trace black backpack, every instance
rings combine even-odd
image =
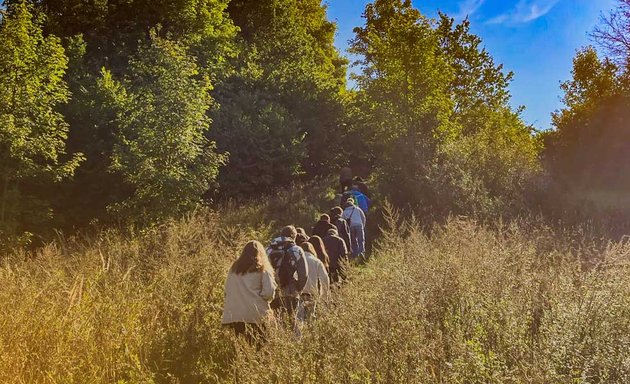
[[[289,250],[291,248],[296,244],[292,242],[281,242],[283,243],[271,244],[271,251],[269,255],[269,259],[271,264],[274,269],[276,280],[280,288],[286,287],[288,285],[292,282],[296,282],[295,274],[297,271],[297,260]]]

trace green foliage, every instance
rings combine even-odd
[[[329,173],[341,155],[341,141],[338,129],[345,117],[340,95],[344,89],[346,64],[333,45],[335,26],[326,19],[325,9],[318,0],[299,1],[295,0],[239,0],[230,2],[229,12],[236,25],[241,28],[240,39],[242,52],[236,63],[236,71],[217,87],[216,98],[221,107],[213,116],[216,124],[212,135],[221,149],[231,153],[231,159],[221,179],[224,195],[250,194],[269,190],[278,184],[283,185],[305,172],[311,176]]]
[[[495,64],[491,55],[482,47],[480,38],[470,32],[470,24],[467,19],[455,26],[453,19],[441,14],[436,29],[440,39],[440,48],[455,74],[448,89],[455,102],[453,118],[461,128],[461,136],[445,148],[433,177],[438,181],[438,192],[441,208],[446,213],[472,213],[482,216],[510,215],[524,211],[527,207],[527,193],[532,180],[540,170],[538,158],[540,144],[532,135],[533,129],[525,124],[519,116],[520,110],[514,111],[509,104],[510,95],[508,89],[513,73],[503,73],[503,66]]]
[[[64,221],[59,224],[64,228],[83,227],[94,221],[105,223],[120,220],[105,209],[125,200],[133,191],[120,173],[109,172],[112,161],[118,126],[116,119],[117,110],[112,108],[107,95],[97,84],[101,76],[101,70],[104,66],[117,79],[134,78],[139,82],[151,83],[152,79],[142,79],[132,73],[131,60],[141,60],[139,50],[151,44],[150,30],[160,38],[177,42],[189,57],[197,63],[198,78],[207,77],[214,85],[230,68],[229,61],[237,55],[237,48],[234,44],[236,29],[226,13],[227,0],[193,0],[161,1],[131,0],[111,2],[104,1],[88,2],[72,0],[52,1],[43,0],[37,3],[48,16],[46,31],[62,38],[67,49],[70,61],[66,77],[73,96],[69,103],[62,111],[70,126],[68,148],[72,151],[81,151],[88,158],[77,171],[74,182],[66,183],[58,193],[60,197],[55,205],[65,213]],[[176,114],[176,109],[169,109],[167,114]]]
[[[147,41],[150,31],[160,24],[161,27],[157,32],[160,37],[176,40],[183,44],[189,52],[199,60],[200,66],[211,74],[216,75],[218,71],[226,69],[227,59],[236,55],[233,39],[236,30],[226,14],[228,0],[125,0],[112,2],[105,0],[87,2],[79,0],[41,0],[40,5],[48,15],[47,31],[63,38],[70,38],[81,34],[87,43],[86,60],[92,74],[99,71],[101,67],[106,66],[116,75],[126,73],[129,58],[135,55],[137,48]]]
[[[449,89],[455,101],[455,114],[466,132],[477,130],[482,119],[477,112],[482,108],[501,108],[506,107],[510,97],[508,87],[513,76],[513,72],[503,73],[503,65],[495,65],[493,58],[482,45],[482,40],[470,32],[470,23],[467,19],[456,25],[453,19],[444,14],[440,14],[436,30],[440,39],[440,47],[444,56],[444,59],[448,61],[454,73]]]
[[[222,102],[220,108],[212,114],[215,128],[211,133],[211,137],[217,140],[219,150],[229,152],[229,161],[219,174],[219,183],[222,194],[227,197],[242,196],[255,196],[260,194],[273,192],[280,186],[290,185],[301,172],[301,163],[305,156],[304,134],[300,132],[298,121],[285,107],[272,100],[243,78],[234,78],[223,84],[216,97]]]
[[[524,208],[524,192],[529,180],[538,170],[537,158],[539,147],[530,130],[510,107],[508,87],[512,74],[504,74],[481,44],[480,38],[470,33],[468,21],[455,25],[453,20],[442,14],[437,24],[425,18],[407,1],[376,1],[366,6],[364,27],[355,29],[356,35],[350,52],[363,57],[355,63],[362,71],[354,77],[360,89],[353,103],[354,137],[369,144],[367,149],[358,144],[364,160],[373,163],[378,172],[382,191],[398,206],[409,206],[426,217],[444,217],[450,213],[497,215],[514,212]]]
[[[21,0],[10,5],[0,24],[0,120],[0,248],[15,241],[27,241],[30,233],[42,229],[43,224],[47,224],[52,215],[46,193],[52,184],[70,176],[83,157],[79,154],[67,157],[65,149],[68,128],[62,116],[54,108],[68,100],[68,89],[63,79],[68,60],[58,38],[54,36],[43,37],[41,21],[34,17],[31,6]]]
[[[184,48],[177,43],[153,35],[150,45],[140,48],[136,57],[130,59],[130,73],[122,83],[116,82],[108,71],[104,71],[98,87],[109,95],[111,107],[116,113],[116,128],[110,171],[120,173],[132,192],[130,196],[110,207],[115,214],[132,221],[149,222],[179,215],[194,208],[201,200],[202,195],[210,188],[217,175],[218,168],[224,161],[224,157],[216,153],[214,143],[208,141],[204,135],[211,124],[206,114],[211,102],[209,80],[205,77],[198,78],[199,71],[193,59],[187,55]]]
[[[630,141],[630,89],[623,73],[619,71],[618,67],[606,59],[600,60],[593,48],[587,48],[577,53],[573,64],[572,79],[562,84],[565,95],[564,99],[565,107],[553,115],[555,130],[546,134],[544,138],[546,143],[545,157],[546,163],[555,183],[562,194],[570,196],[565,202],[591,208],[595,211],[614,211],[618,213],[630,213],[630,207],[623,199],[630,189],[625,172],[629,167]]]
[[[353,76],[360,89],[356,98],[357,126],[353,140],[365,140],[371,144],[371,154],[379,156],[377,165],[387,194],[394,204],[401,206],[408,204],[415,208],[420,207],[432,191],[427,191],[426,178],[441,146],[457,135],[458,127],[450,122],[452,106],[447,90],[453,75],[451,70],[437,49],[438,37],[432,28],[430,22],[411,6],[410,2],[378,0],[366,6],[365,14],[366,22],[364,27],[355,29],[356,35],[349,52],[364,57],[355,64],[360,66],[361,73]]]

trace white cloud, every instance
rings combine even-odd
[[[459,20],[468,17],[472,16],[483,4],[487,0],[462,0],[458,5],[458,9],[457,13],[453,14],[452,17]]]
[[[560,0],[520,0],[514,8],[508,12],[494,17],[486,21],[486,24],[513,24],[526,23],[537,19],[547,14]]]

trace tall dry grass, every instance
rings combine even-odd
[[[237,340],[220,323],[226,272],[243,244],[252,237],[265,242],[288,218],[304,227],[318,217],[317,206],[329,206],[325,189],[281,193],[274,198],[245,206],[228,203],[217,212],[199,212],[184,220],[136,234],[101,233],[96,239],[62,241],[41,249],[35,256],[15,255],[4,257],[0,269],[0,382],[5,383],[269,383],[619,383],[630,382],[630,245],[611,242],[594,262],[584,263],[580,251],[542,226],[518,224],[496,225],[491,229],[468,220],[452,220],[427,235],[412,223],[401,224],[394,216],[375,247],[369,265],[351,270],[350,281],[320,308],[317,319],[304,329],[299,342],[288,329],[271,327],[268,341],[259,351]]]
[[[262,353],[243,352],[237,355],[234,369],[239,375],[240,382],[329,383],[628,383],[630,377],[630,244],[609,244],[597,265],[585,263],[547,228],[515,225],[507,225],[490,230],[469,220],[451,220],[428,236],[417,229],[417,225],[393,225],[384,235],[368,268],[354,271],[351,283],[342,289],[314,324],[305,329],[303,339],[297,343],[285,335],[275,335]]]

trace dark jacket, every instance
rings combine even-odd
[[[354,181],[353,184],[357,186],[359,191],[369,198],[369,189],[366,183]]]
[[[295,297],[299,296],[307,282],[308,276],[308,267],[303,249],[295,244],[292,239],[281,237],[277,237],[272,240],[270,247],[267,248],[267,255],[272,254],[272,248],[276,245],[286,245],[286,251],[292,255],[296,263],[297,272],[297,281],[291,281],[289,285],[280,288],[279,296],[284,297]]]
[[[323,240],[325,247],[330,259],[330,270],[335,271],[339,269],[342,260],[346,259],[348,254],[348,249],[343,239],[338,236],[332,235],[328,235],[323,238]]]
[[[336,226],[328,222],[320,220],[315,225],[312,230],[312,235],[314,235],[318,236],[323,239],[328,234],[328,230],[331,229],[336,229]]]
[[[331,219],[331,223],[336,227],[339,237],[345,242],[347,249],[351,249],[350,231],[348,222],[344,219],[340,217],[335,218]]]

